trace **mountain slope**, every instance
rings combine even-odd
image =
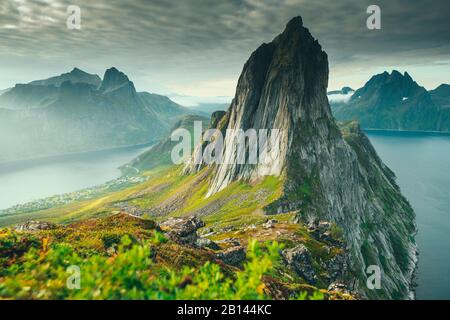
[[[107,70],[100,85],[96,82],[97,77],[76,69],[69,73],[31,84],[17,85],[11,90],[0,96],[0,106],[11,111],[7,115],[8,119],[0,118],[0,132],[4,138],[0,146],[0,162],[28,158],[50,156],[67,153],[80,152],[154,142],[164,137],[179,118],[190,113],[189,109],[180,106],[165,97],[146,93],[138,93],[133,84],[126,75],[114,68]]]
[[[178,144],[178,141],[172,141],[170,136],[168,136],[160,141],[160,142],[144,153],[140,155],[129,163],[121,167],[122,172],[125,174],[133,174],[152,169],[156,167],[173,165],[171,158],[171,153],[175,145]],[[179,120],[173,127],[170,132],[173,132],[179,129],[185,129],[189,131],[192,139],[191,143],[192,147],[195,145],[194,138],[194,122],[201,122],[202,130],[206,129],[209,120],[205,117],[194,115],[188,115]]]
[[[356,91],[351,98],[348,103],[342,104],[333,108],[335,117],[340,121],[357,120],[364,129],[418,130],[429,131],[450,131],[450,118],[433,100],[431,96],[426,89],[420,86],[413,80],[409,74],[405,72],[403,75],[395,70],[390,74],[387,72],[373,76],[364,86]]]
[[[353,275],[347,279],[350,285],[367,297],[376,298],[407,298],[411,291],[412,276],[416,260],[416,247],[413,238],[416,231],[413,211],[395,183],[394,175],[379,159],[370,143],[358,127],[344,128],[344,135],[333,120],[327,98],[328,66],[327,56],[319,44],[303,26],[302,20],[298,17],[289,22],[284,32],[270,43],[261,45],[251,56],[245,65],[239,80],[235,97],[229,109],[220,121],[218,128],[224,134],[223,164],[210,165],[193,163],[194,157],[204,151],[205,144],[199,144],[190,163],[185,167],[184,174],[192,174],[206,167],[211,167],[207,197],[212,197],[236,181],[258,181],[268,175],[284,177],[283,195],[264,208],[267,215],[295,211],[299,219],[306,221],[322,219],[334,222],[342,228],[349,245],[348,249]],[[227,129],[247,129],[269,129],[269,139],[273,134],[280,141],[279,156],[263,164],[239,164],[234,134],[228,134]],[[366,283],[366,269],[370,265],[378,265],[384,274],[382,290],[368,290]]]
[[[27,84],[17,84],[8,91],[0,95],[0,108],[13,109],[26,109],[44,107],[55,100],[58,90],[56,86],[50,85],[46,86]]]
[[[429,92],[434,102],[442,108],[447,110],[450,109],[450,85],[446,84],[442,84],[435,89]]]

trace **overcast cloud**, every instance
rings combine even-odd
[[[410,72],[421,85],[431,88],[443,82],[449,82],[450,66],[450,0],[392,0],[388,1],[344,0],[132,0],[125,1],[115,0],[88,1],[84,0],[2,0],[0,4],[0,88],[69,71],[75,66],[101,76],[106,68],[115,66],[129,75],[139,90],[197,96],[232,96],[241,69],[251,52],[263,42],[267,42],[283,30],[286,23],[294,16],[301,15],[305,24],[328,53],[331,71],[329,88],[334,89],[346,85],[359,87],[374,73],[395,68]],[[378,4],[382,11],[382,30],[369,31],[366,27],[366,7],[371,4]],[[82,30],[70,30],[66,28],[67,6],[72,4],[80,6]]]

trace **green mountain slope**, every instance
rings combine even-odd
[[[374,76],[361,88],[354,93],[348,103],[343,103],[335,104],[333,108],[334,115],[337,119],[342,121],[357,120],[364,129],[416,130],[429,131],[444,131],[446,132],[450,130],[450,114],[439,105],[435,101],[427,90],[419,85],[406,73],[402,74],[395,70],[390,74],[386,72]]]
[[[121,167],[122,172],[125,174],[135,174],[161,166],[168,166],[173,165],[171,158],[171,153],[175,145],[179,143],[178,141],[172,141],[169,135],[160,141],[160,142],[144,153],[140,155],[129,163]],[[185,129],[189,131],[192,139],[191,144],[192,149],[195,144],[194,137],[194,122],[201,122],[202,131],[207,128],[210,119],[200,116],[194,115],[190,115],[184,117],[175,124],[171,130],[173,132],[179,129]]]

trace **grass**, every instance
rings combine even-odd
[[[321,276],[325,276],[321,263],[333,257],[338,252],[334,249],[330,254],[327,250],[327,244],[313,239],[305,227],[293,222],[296,212],[268,216],[263,212],[266,206],[283,196],[283,178],[268,176],[255,182],[235,181],[226,188],[210,197],[206,198],[210,180],[210,167],[192,175],[183,175],[181,165],[168,168],[159,168],[144,173],[151,178],[140,184],[107,194],[92,200],[75,202],[70,204],[41,211],[1,218],[0,224],[17,223],[30,219],[50,221],[65,224],[53,230],[39,232],[39,241],[21,250],[21,254],[40,246],[42,239],[48,239],[50,245],[69,244],[72,249],[64,253],[77,255],[80,260],[99,255],[109,255],[108,250],[118,250],[123,237],[129,237],[133,243],[142,247],[157,236],[155,232],[156,226],[152,221],[164,220],[171,216],[198,215],[214,233],[209,238],[217,242],[230,238],[236,239],[244,246],[250,245],[255,238],[262,243],[279,242],[281,246],[289,248],[301,243],[305,244],[313,256],[313,264],[319,277],[319,285],[326,285]],[[195,277],[202,277],[201,273],[196,273],[205,264],[215,259],[211,252],[181,246],[170,242],[151,247],[152,254],[157,260],[155,265],[159,268],[163,266],[172,270],[182,270],[186,268],[195,268]],[[305,281],[284,266],[271,270],[271,276],[293,290],[300,285],[305,285]],[[132,218],[125,214],[118,214],[121,210],[115,206],[119,202],[126,202],[147,212],[143,219]],[[262,225],[270,218],[277,219],[273,228],[266,228]],[[234,272],[228,266],[221,273]],[[105,263],[95,258],[102,268]],[[77,298],[68,293],[64,298]],[[114,293],[107,293],[113,296],[119,294],[112,289]],[[19,254],[13,261],[22,259]],[[284,284],[288,280],[294,282],[288,285]],[[148,296],[137,297],[156,297],[147,292]],[[224,243],[220,247],[226,248],[228,244]],[[181,297],[176,294],[169,297]],[[126,259],[136,259],[130,256]],[[119,298],[128,297],[118,295]],[[25,294],[16,292],[17,295]]]

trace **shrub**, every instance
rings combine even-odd
[[[68,244],[55,244],[46,249],[44,245],[39,248],[33,247],[23,256],[20,264],[13,264],[4,270],[4,277],[0,279],[0,298],[35,299],[268,299],[267,289],[262,280],[265,275],[272,271],[278,260],[280,246],[275,242],[262,246],[255,241],[251,241],[248,248],[248,260],[243,269],[232,276],[226,276],[219,265],[207,262],[198,268],[185,267],[179,270],[156,264],[151,257],[152,246],[167,241],[162,235],[157,233],[153,239],[137,244],[132,242],[128,236],[124,236],[119,244],[117,254],[111,257],[100,254],[95,254],[88,257],[82,257]],[[80,288],[70,290],[66,283],[71,275],[67,272],[67,268],[74,265],[80,267]],[[298,297],[305,299],[305,294]]]

